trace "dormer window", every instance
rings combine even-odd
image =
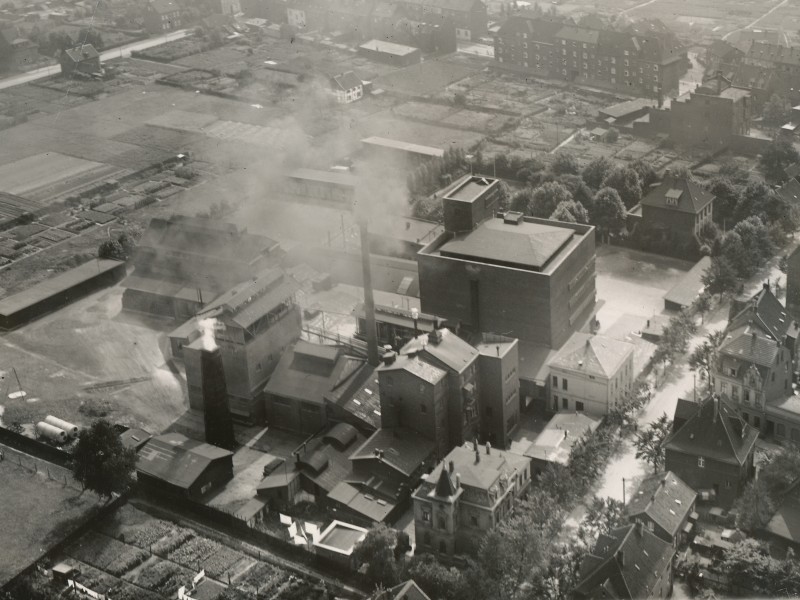
[[[666,205],[669,206],[677,207],[682,194],[682,190],[673,188],[668,190],[665,196]]]

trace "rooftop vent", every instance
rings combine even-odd
[[[524,213],[517,211],[509,211],[504,214],[503,218],[504,224],[519,225],[524,219]]]

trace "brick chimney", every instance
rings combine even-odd
[[[204,348],[201,352],[201,386],[203,402],[205,433],[205,441],[212,445],[231,450],[236,446],[232,419],[228,404],[226,383],[221,353],[219,348],[210,349]]]

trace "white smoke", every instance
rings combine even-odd
[[[212,317],[200,320],[198,324],[202,335],[202,342],[203,350],[209,350],[207,351],[215,350],[217,346],[215,338],[215,332],[217,325],[217,319]]]

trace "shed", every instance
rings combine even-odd
[[[665,309],[679,311],[684,309],[690,306],[704,290],[704,286],[702,282],[702,277],[711,264],[711,257],[703,256],[664,296]]]

